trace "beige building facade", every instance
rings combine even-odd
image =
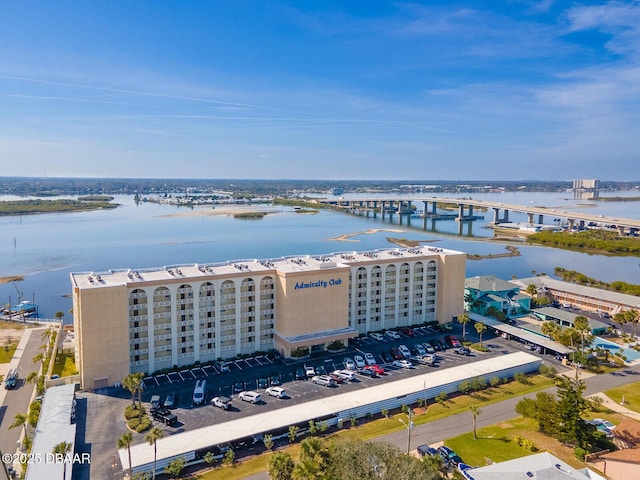
[[[89,390],[112,385],[131,372],[153,373],[159,370],[190,365],[275,349],[285,356],[300,346],[322,351],[330,342],[351,338],[368,332],[434,321],[447,323],[462,312],[466,254],[427,246],[409,249],[392,249],[313,256],[296,256],[264,260],[240,260],[214,264],[177,266],[137,270],[111,270],[106,272],[72,273],[74,320],[77,341],[76,356],[84,388]]]

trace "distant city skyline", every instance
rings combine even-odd
[[[225,0],[213,2],[41,2],[28,0],[0,5],[0,156],[3,176],[154,178],[381,179],[571,180],[578,179],[632,180],[640,178],[640,1],[635,0],[598,2],[532,1],[324,2]]]

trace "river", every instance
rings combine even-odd
[[[65,322],[70,322],[71,295],[70,272],[153,267],[186,263],[208,263],[247,258],[267,258],[298,254],[315,254],[392,247],[386,237],[430,241],[439,246],[479,255],[506,253],[504,243],[490,241],[494,231],[482,227],[493,218],[487,211],[484,221],[474,222],[472,229],[473,236],[457,236],[458,226],[456,221],[438,222],[438,232],[421,230],[422,219],[413,218],[411,226],[392,224],[376,219],[323,210],[316,214],[301,214],[288,207],[270,207],[272,212],[261,219],[244,220],[225,215],[197,215],[197,209],[152,203],[135,204],[131,196],[117,196],[114,201],[122,206],[111,210],[33,215],[18,217],[0,217],[0,277],[15,275],[25,276],[24,281],[0,284],[0,302],[16,304],[19,296],[39,304],[41,317],[52,318],[57,311],[65,312]],[[640,259],[633,257],[606,257],[537,246],[518,245],[521,256],[467,261],[467,276],[490,274],[506,279],[531,276],[532,272],[552,274],[555,266],[576,270],[603,281],[621,280],[640,284]],[[571,193],[550,193],[508,192],[499,194],[474,194],[472,198],[525,205],[545,206],[558,209],[587,208],[590,213],[630,218],[640,218],[637,202],[588,202],[571,199]],[[337,241],[336,237],[372,229],[389,229],[401,231],[381,231],[349,237],[347,241]],[[616,192],[609,195],[631,195],[638,192]],[[512,221],[526,221],[525,217],[512,216]],[[212,207],[202,207],[205,212]]]

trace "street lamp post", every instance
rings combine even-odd
[[[398,420],[404,425],[407,430],[407,452],[406,450],[407,455],[408,455],[410,451],[411,431],[414,425],[412,419],[413,411],[409,408],[407,413],[408,417],[408,423],[399,418]]]

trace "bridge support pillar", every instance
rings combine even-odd
[[[544,216],[541,214],[539,214],[538,218],[538,222],[539,224],[543,224]]]
[[[531,224],[533,223],[533,215],[532,213],[528,213],[527,215],[528,219],[528,223]]]

